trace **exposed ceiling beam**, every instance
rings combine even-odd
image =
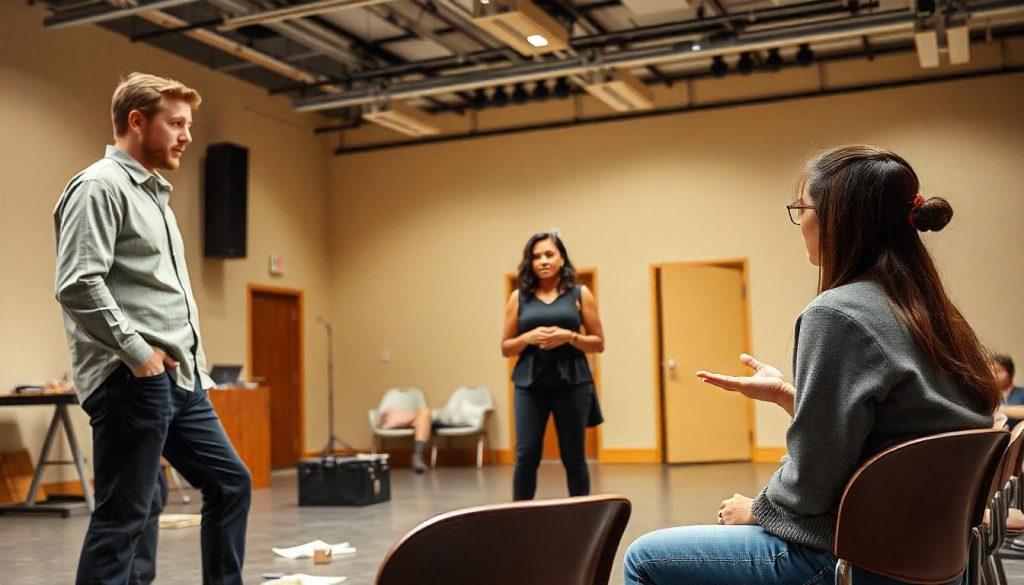
[[[912,10],[901,10],[895,14],[859,15],[840,22],[806,25],[749,34],[739,38],[705,42],[698,51],[688,42],[649,48],[629,49],[590,56],[580,56],[519,66],[497,68],[458,76],[449,76],[393,84],[386,90],[390,99],[409,99],[493,86],[575,75],[607,67],[635,67],[700,59],[746,51],[765,50],[777,47],[855,38],[870,34],[885,34],[911,31],[917,18]],[[366,103],[378,97],[375,88],[360,88],[343,92],[337,95],[313,97],[295,100],[294,106],[297,111],[317,111]],[[1024,6],[1017,0],[1000,0],[981,7],[970,7],[973,22],[980,24],[987,17],[999,14],[1024,14]]]
[[[323,55],[354,68],[361,68],[364,64],[364,60],[352,52],[351,43],[323,28],[310,21],[304,19],[293,22],[268,23],[267,27],[281,35],[301,45],[319,52]],[[211,4],[222,11],[234,14],[244,14],[253,10],[253,6],[249,2],[242,0],[206,0]]]
[[[59,13],[44,19],[44,29],[55,30],[85,24],[96,24],[119,19],[149,11],[175,7],[194,2],[197,0],[151,0],[141,2],[136,5],[123,8],[114,7],[102,4],[95,6],[90,6],[77,10]]]
[[[325,78],[322,76],[310,73],[295,67],[277,58],[251,48],[214,32],[202,29],[186,30],[183,35],[241,58],[254,63],[285,77],[305,83],[317,83]],[[138,13],[137,16],[165,28],[177,28],[186,27],[189,23],[172,15],[159,11],[151,10]],[[321,88],[325,92],[341,92],[341,87],[328,85]]]
[[[326,13],[350,9],[363,8],[392,0],[318,0],[316,1],[266,11],[250,13],[226,19],[220,28],[224,30],[233,30],[245,26],[260,24],[274,23]]]

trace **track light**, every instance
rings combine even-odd
[[[571,87],[566,77],[561,77],[556,80],[553,92],[556,97],[560,99],[568,98],[572,92]]]
[[[970,62],[970,40],[969,29],[965,21],[955,25],[949,24],[946,29],[946,39],[950,64],[956,65]]]
[[[551,96],[550,91],[545,80],[540,80],[536,82],[535,87],[533,91],[533,98],[538,101],[543,101],[547,100]]]
[[[710,68],[710,72],[714,77],[721,78],[728,74],[728,66],[723,57],[720,55],[714,57]]]
[[[813,63],[814,59],[814,53],[806,42],[805,43],[800,45],[796,55],[796,61],[800,66],[807,67]]]
[[[483,88],[479,88],[475,90],[473,99],[472,104],[473,108],[479,111],[486,107],[488,102],[486,93]]]
[[[749,52],[742,52],[737,64],[737,71],[743,75],[748,75],[752,73],[754,66],[753,60]]]
[[[498,107],[503,107],[509,104],[509,97],[504,87],[499,85],[494,91],[491,98],[493,106]]]
[[[778,48],[771,48],[765,61],[765,65],[769,71],[776,72],[780,70],[783,65],[783,61],[780,55]]]
[[[939,53],[939,43],[937,31],[926,29],[919,24],[915,28],[914,37],[914,41],[921,68],[929,68],[938,67],[940,62]]]
[[[518,105],[524,104],[529,100],[529,95],[526,90],[524,84],[520,82],[520,83],[515,84],[513,92],[511,98],[512,102]]]
[[[915,4],[916,10],[918,14],[922,14],[929,15],[935,12],[936,8],[936,0],[916,0]]]

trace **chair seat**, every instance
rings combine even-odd
[[[415,431],[411,428],[386,429],[374,428],[373,430],[375,434],[385,437],[398,437],[413,436]]]
[[[434,432],[435,435],[440,436],[454,437],[455,436],[469,436],[481,434],[481,429],[477,427],[443,427],[441,428],[437,428]]]

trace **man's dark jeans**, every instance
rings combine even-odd
[[[96,503],[79,561],[77,585],[144,585],[154,580],[158,521],[167,494],[159,479],[162,456],[203,494],[201,541],[204,585],[240,585],[251,491],[251,476],[231,444],[198,378],[194,393],[177,387],[168,374],[136,379],[124,365],[114,372],[83,404],[93,430],[93,456]]]

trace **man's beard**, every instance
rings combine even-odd
[[[149,165],[155,169],[168,170],[173,170],[177,167],[176,162],[171,156],[169,149],[158,146],[146,136],[143,141],[143,153]]]

